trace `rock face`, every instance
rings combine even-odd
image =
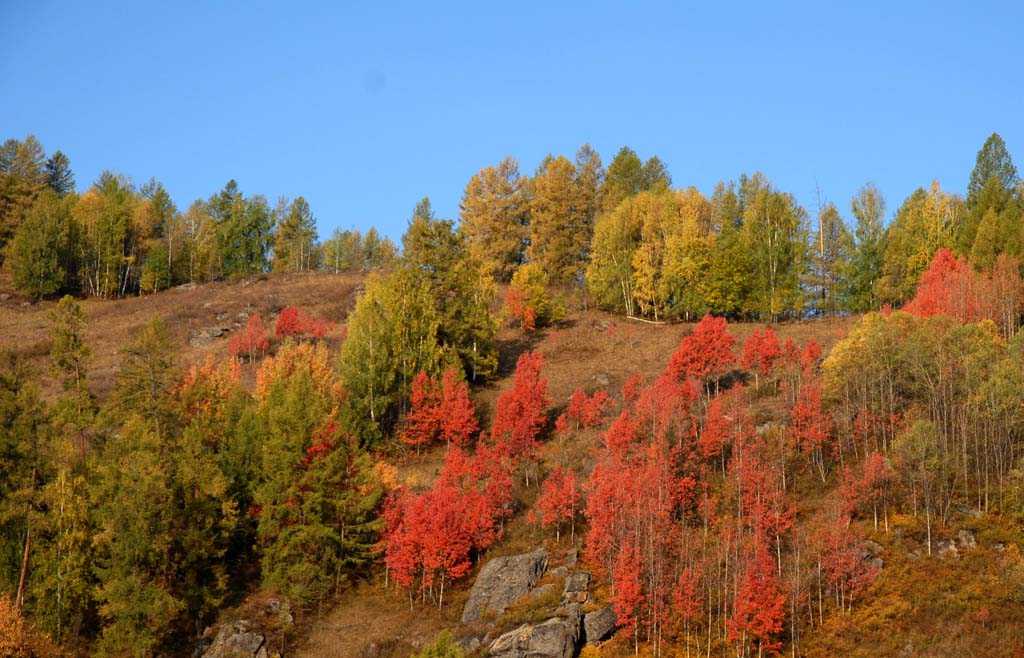
[[[937,552],[940,558],[959,558],[959,552],[955,543],[951,540],[940,540],[937,544]]]
[[[578,572],[568,575],[565,581],[563,593],[563,603],[567,605],[574,603],[585,603],[589,596],[590,574],[586,572]]]
[[[580,638],[581,618],[579,607],[574,605],[564,609],[565,617],[556,617],[535,625],[525,624],[514,630],[500,636],[490,645],[488,655],[492,658],[572,658]]]
[[[500,613],[519,598],[530,592],[545,571],[547,564],[547,554],[542,548],[530,553],[492,559],[481,570],[472,588],[461,618],[462,623],[466,624],[478,621],[485,612]]]
[[[583,641],[587,644],[594,644],[603,640],[610,636],[616,626],[617,618],[611,605],[600,610],[586,614],[583,619]]]
[[[267,651],[264,645],[264,637],[250,630],[247,621],[238,621],[221,626],[213,642],[203,654],[203,658],[267,658]]]

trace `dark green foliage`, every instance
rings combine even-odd
[[[47,159],[45,167],[46,173],[46,183],[48,187],[60,196],[66,196],[74,191],[74,176],[70,166],[70,162],[66,155],[59,150],[54,152],[52,156]]]
[[[315,220],[309,205],[301,195],[289,204],[286,209],[282,206],[280,211],[274,236],[273,270],[278,272],[303,271],[316,268],[317,234]]]
[[[274,358],[297,364],[269,383],[260,402],[258,421],[261,460],[254,500],[259,517],[257,533],[264,583],[301,603],[320,601],[346,576],[357,572],[373,558],[372,548],[376,541],[376,511],[383,494],[367,456],[360,451],[356,437],[346,430],[338,415],[332,381],[314,380],[315,364],[327,357],[314,348],[287,343],[283,353]]]
[[[884,252],[883,236],[884,232],[883,222],[885,211],[885,201],[880,191],[872,184],[868,182],[851,201],[851,210],[857,221],[854,233],[854,246],[849,265],[845,273],[846,285],[845,296],[848,309],[855,312],[865,312],[877,309],[880,305],[876,289],[878,279],[882,271]]]
[[[243,275],[266,271],[268,264],[267,256],[272,239],[273,215],[266,199],[259,195],[248,198],[243,197],[236,182],[231,179],[221,191],[206,202],[206,210],[213,219],[217,229],[218,247],[221,273],[225,276]]]
[[[9,265],[13,272],[15,285],[25,292],[35,297],[49,296],[62,290],[68,290],[74,273],[74,248],[77,236],[77,229],[70,211],[70,204],[47,188],[27,210],[23,221],[17,230],[10,246]]]

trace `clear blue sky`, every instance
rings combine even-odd
[[[814,213],[817,188],[849,218],[849,198],[868,179],[883,189],[891,213],[914,188],[938,178],[946,189],[963,193],[977,150],[992,131],[1000,132],[1019,165],[1024,165],[1024,2],[674,3],[463,3],[281,2],[55,3],[0,1],[0,139],[34,133],[48,150],[68,153],[81,191],[109,167],[141,183],[155,175],[183,208],[235,178],[246,194],[306,196],[325,236],[335,227],[379,228],[397,240],[417,200],[429,195],[439,216],[456,218],[463,188],[472,173],[511,154],[529,174],[547,152],[571,154],[589,141],[608,163],[623,144],[645,158],[656,153],[668,164],[676,186],[693,185],[708,193],[717,181],[760,170]]]

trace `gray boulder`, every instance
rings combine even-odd
[[[267,652],[264,641],[264,636],[250,630],[248,622],[241,620],[222,625],[217,633],[213,642],[203,654],[203,658],[267,658]]]
[[[547,554],[542,548],[529,553],[491,559],[481,570],[472,588],[461,618],[463,624],[473,623],[481,619],[483,614],[489,612],[500,613],[517,600],[531,591],[546,569],[547,563]]]
[[[614,631],[616,627],[617,619],[612,606],[608,606],[597,611],[586,614],[583,619],[583,641],[587,644],[594,644],[608,638]]]
[[[937,544],[937,552],[940,558],[959,558],[959,551],[954,541],[950,540],[940,540]]]
[[[585,572],[577,572],[569,575],[566,579],[563,592],[567,594],[588,591],[591,577],[589,573]]]
[[[536,625],[525,624],[514,630],[500,636],[490,645],[488,656],[492,658],[570,658],[574,655],[580,637],[581,617],[578,605],[563,609],[565,616],[555,617]]]
[[[968,529],[961,529],[958,533],[958,542],[961,548],[968,549],[972,549],[978,546],[974,532]]]

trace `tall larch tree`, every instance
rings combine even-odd
[[[488,276],[482,263],[469,252],[465,236],[456,231],[452,221],[436,219],[428,198],[424,198],[415,209],[407,231],[403,238],[403,256],[412,276],[428,290],[439,318],[438,340],[442,349],[451,350],[458,355],[465,373],[471,380],[492,375],[497,369],[497,354],[495,343],[497,324],[489,309],[495,297],[493,281]]]
[[[520,175],[518,162],[508,156],[496,166],[486,167],[472,177],[466,186],[460,206],[460,230],[468,239],[470,253],[504,281],[510,280],[515,268],[523,262],[529,229],[529,215],[524,180]]]
[[[961,253],[970,253],[978,239],[982,240],[981,251],[985,255],[985,247],[993,241],[992,234],[996,234],[1001,252],[1005,250],[1011,255],[1017,257],[1021,255],[1021,239],[1018,222],[1020,207],[1015,193],[1020,179],[1005,143],[998,133],[992,133],[977,154],[975,166],[970,175],[967,187],[967,196],[965,200],[966,215],[957,235],[956,246]],[[979,236],[978,234],[986,220],[991,224],[988,235]],[[986,259],[988,268],[994,261],[994,256]],[[991,211],[992,217],[986,217]]]
[[[36,196],[46,187],[47,179],[45,152],[38,140],[31,133],[23,140],[7,139],[0,148],[0,264],[4,256],[4,248],[12,237],[24,218],[25,213],[35,200]]]
[[[526,254],[529,260],[539,264],[548,274],[553,283],[564,284],[572,282],[576,276],[580,246],[576,241],[580,223],[576,206],[575,167],[564,155],[553,158],[549,157],[542,165],[532,182],[532,196],[530,200],[530,239]]]
[[[829,203],[818,214],[816,229],[812,235],[809,247],[810,263],[807,280],[808,286],[811,290],[812,306],[819,314],[833,316],[841,310],[845,310],[845,301],[843,295],[845,276],[849,269],[852,246],[852,238],[835,204]]]
[[[785,315],[798,315],[802,308],[802,293],[800,284],[807,266],[806,213],[792,195],[775,189],[765,177],[759,173],[741,182],[740,195],[744,205],[743,214],[742,240],[750,256],[753,280],[751,307],[762,319],[774,321]]]
[[[298,196],[279,215],[274,235],[272,269],[277,272],[305,271],[315,269],[316,265],[317,236],[316,221],[308,203],[303,196]]]
[[[884,250],[884,228],[883,224],[886,205],[883,195],[873,183],[866,183],[851,201],[851,211],[856,220],[852,253],[845,275],[846,289],[844,293],[849,310],[856,312],[864,312],[876,310],[880,305],[877,289],[877,285],[882,273]]]

